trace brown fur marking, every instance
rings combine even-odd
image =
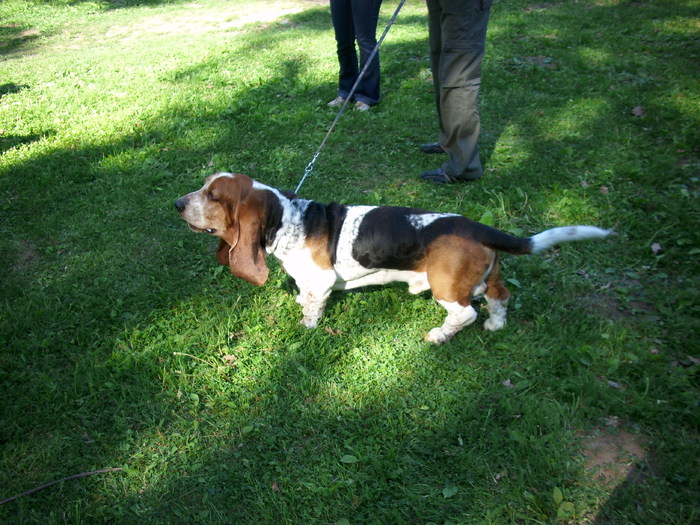
[[[498,253],[496,252],[495,257],[496,257],[493,268],[486,282],[487,287],[485,295],[492,299],[498,300],[504,303],[508,301],[511,296],[511,292],[505,287],[500,277],[500,267],[498,259]]]
[[[329,241],[327,232],[323,232],[325,233],[311,238],[306,238],[305,245],[311,252],[312,259],[318,267],[324,270],[328,270],[333,267],[328,249]]]
[[[469,305],[474,287],[484,280],[494,255],[492,249],[456,235],[447,235],[437,239],[428,247],[426,264],[427,276],[435,299],[450,302],[457,302],[463,306]]]

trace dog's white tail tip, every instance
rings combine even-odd
[[[574,226],[558,227],[546,230],[531,237],[532,253],[537,253],[547,249],[556,244],[563,242],[604,238],[616,232],[612,229],[604,229],[593,226],[579,225],[581,226]]]

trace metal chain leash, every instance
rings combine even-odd
[[[346,108],[354,93],[358,85],[378,51],[389,30],[395,21],[406,0],[401,0],[398,5],[392,17],[383,32],[380,38],[371,53],[349,93],[326,134],[314,156],[305,169],[304,175],[296,188],[294,193],[298,193],[300,189],[307,177],[313,170],[314,165],[335,126]]]

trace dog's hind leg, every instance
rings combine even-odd
[[[489,317],[484,323],[485,330],[494,331],[503,328],[506,323],[507,306],[511,293],[503,284],[500,278],[500,269],[496,258],[494,266],[486,282],[487,286],[484,296],[486,300]]]
[[[464,327],[474,322],[477,317],[477,313],[473,307],[469,304],[464,306],[456,302],[450,302],[439,300],[437,302],[446,309],[448,313],[442,326],[434,328],[425,336],[426,341],[438,344],[445,342],[451,338]]]
[[[435,299],[447,310],[448,314],[441,326],[432,329],[425,337],[427,341],[437,344],[447,341],[462,329],[476,320],[477,312],[471,305],[472,296],[479,283],[483,283],[489,272],[494,253],[489,249],[472,243],[460,237],[446,236],[440,241],[435,243],[431,249],[426,266],[428,280]]]

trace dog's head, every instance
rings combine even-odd
[[[242,174],[218,173],[207,178],[203,187],[176,200],[175,206],[182,217],[193,231],[209,233],[220,238],[216,256],[220,264],[229,265],[233,274],[258,286],[264,284],[267,279],[269,272],[266,262],[266,255],[262,244],[265,208],[263,199],[253,187],[253,180]]]

